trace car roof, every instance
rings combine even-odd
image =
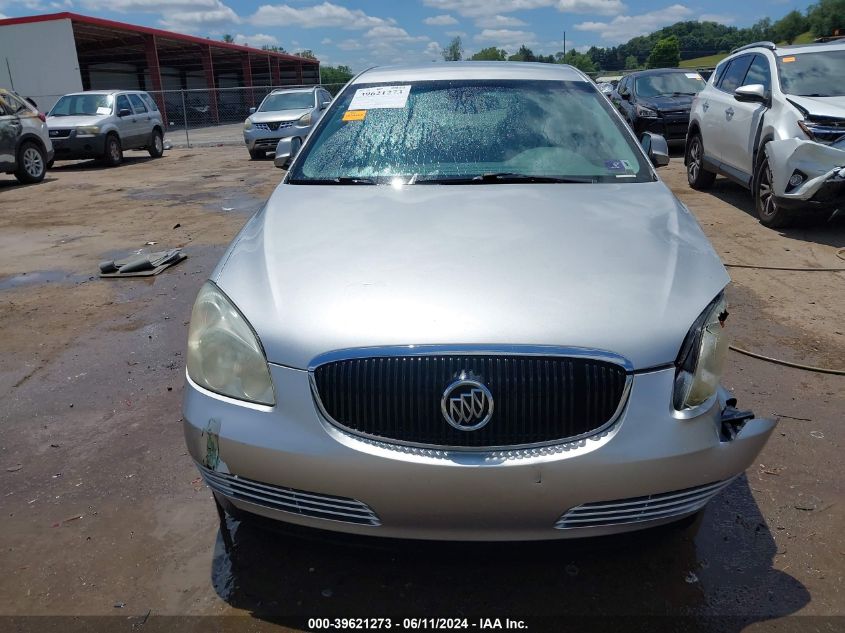
[[[634,76],[638,77],[672,73],[697,73],[697,70],[690,68],[661,68],[657,69],[651,69],[640,71],[636,71],[629,74],[628,77]]]
[[[836,41],[814,43],[793,45],[778,46],[774,52],[779,55],[782,52],[792,54],[827,51],[830,50],[845,50],[845,39],[835,40]]]
[[[307,87],[303,87],[287,88],[276,89],[272,90],[270,94],[279,94],[297,92],[312,92],[319,88],[323,88],[320,86],[311,86]]]
[[[374,67],[359,74],[352,82],[353,84],[384,83],[403,81],[415,81],[461,79],[506,79],[574,81],[584,82],[589,81],[582,73],[571,66],[562,64],[514,62],[471,62],[450,62],[419,65],[405,65]]]
[[[122,93],[142,93],[146,91],[138,89],[111,89],[109,90],[95,90],[83,91],[68,93],[64,96],[89,95],[112,95]]]

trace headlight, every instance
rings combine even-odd
[[[307,126],[311,125],[312,119],[312,114],[309,112],[298,119],[297,124],[300,126]]]
[[[721,293],[700,315],[685,338],[678,356],[673,398],[673,403],[676,411],[697,406],[705,402],[716,393],[722,373],[729,342],[724,326],[728,313],[724,297]]]
[[[637,105],[636,110],[637,116],[644,118],[657,118],[657,112],[649,108]]]
[[[100,131],[99,126],[81,126],[76,128],[77,136],[80,137],[96,136]]]
[[[188,337],[187,370],[190,377],[197,384],[217,393],[237,399],[271,406],[275,404],[272,384],[266,359],[260,341],[243,315],[213,282],[208,281],[201,289],[193,306]]]
[[[244,125],[244,130],[248,130],[252,129],[253,125],[253,121],[249,118],[245,120]]]

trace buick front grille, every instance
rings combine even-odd
[[[230,474],[213,471],[198,464],[201,475],[211,489],[229,498],[246,502],[272,509],[308,517],[365,525],[380,526],[380,520],[370,507],[354,499],[304,491],[262,483]]]
[[[715,496],[734,480],[730,479],[688,489],[614,501],[587,503],[573,508],[564,513],[555,524],[556,529],[569,529],[606,527],[683,516],[693,513],[701,509]]]
[[[623,406],[629,383],[626,368],[613,362],[580,357],[458,354],[356,358],[328,362],[313,369],[313,386],[318,405],[329,421],[349,431],[379,440],[420,446],[477,449],[560,443],[593,434],[612,424]],[[467,417],[472,419],[473,407],[479,407],[478,417],[470,422],[481,422],[481,428],[458,428],[447,422],[445,408],[452,406],[445,392],[460,376],[476,381],[488,390],[485,394],[468,392],[456,406],[464,405]],[[483,407],[488,407],[492,414],[484,423]]]

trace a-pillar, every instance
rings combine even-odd
[[[166,126],[168,120],[167,115],[164,98],[162,91],[163,90],[157,46],[156,35],[146,35],[144,39],[145,55],[151,83],[151,89],[154,93],[154,97],[162,116],[162,120]]]
[[[250,56],[249,52],[242,55],[242,66],[243,84],[247,89],[246,93],[247,95],[248,107],[255,107],[255,102],[254,91],[252,90],[253,86]]]
[[[210,45],[202,45],[202,63],[209,95],[209,101],[211,117],[215,125],[219,125],[218,100],[218,96],[216,88],[213,61]]]

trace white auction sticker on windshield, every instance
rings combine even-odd
[[[404,108],[407,102],[411,87],[411,85],[400,85],[396,86],[382,86],[369,88],[357,89],[348,107],[348,110],[364,110],[394,108]]]
[[[698,73],[685,73],[686,77],[693,79],[702,80],[703,82],[703,77]]]
[[[112,108],[108,107],[101,106],[97,108],[96,114],[99,115],[107,115],[111,113],[111,109]]]

